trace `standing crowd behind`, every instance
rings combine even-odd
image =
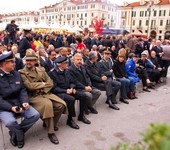
[[[168,69],[170,62],[170,40],[163,41],[155,39],[144,39],[140,37],[133,37],[130,35],[123,36],[123,35],[114,36],[106,35],[84,34],[82,33],[78,35],[65,33],[61,34],[54,32],[46,34],[37,33],[26,29],[20,34],[15,22],[10,21],[12,23],[7,25],[6,30],[0,33],[0,95],[0,119],[9,130],[10,140],[11,144],[21,149],[24,145],[24,134],[40,117],[43,122],[43,126],[47,131],[49,140],[57,145],[59,141],[55,133],[58,129],[58,121],[63,113],[68,115],[66,124],[72,128],[77,130],[80,128],[73,117],[76,117],[75,105],[75,101],[78,100],[80,109],[77,120],[89,125],[92,122],[86,117],[91,113],[98,114],[95,105],[100,96],[102,91],[106,92],[106,104],[110,109],[119,110],[117,97],[119,97],[119,101],[125,104],[129,104],[129,100],[133,100],[138,98],[136,94],[136,84],[141,80],[144,92],[151,92],[150,88],[155,90],[155,86],[162,83],[166,80]],[[18,115],[23,117],[24,119],[19,125],[15,119]],[[117,96],[118,92],[121,95]]]

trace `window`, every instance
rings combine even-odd
[[[87,17],[87,13],[85,13],[85,17]]]
[[[81,14],[81,18],[83,18],[83,14]]]
[[[132,17],[136,17],[136,11],[132,11]]]
[[[143,17],[144,15],[144,11],[140,11],[140,17]]]
[[[77,26],[79,23],[79,21],[77,21]]]
[[[146,21],[146,26],[150,25],[149,24],[149,21],[147,19]]]
[[[79,14],[77,14],[77,17],[79,17]]]
[[[91,15],[93,18],[94,14],[94,13],[92,13]]]
[[[160,10],[159,12],[159,16],[165,16],[166,14],[166,10]]]
[[[145,30],[145,33],[149,32],[147,31],[149,30]]]
[[[147,17],[149,13],[148,11],[145,11],[145,17]]]
[[[162,30],[159,30],[160,35],[162,32]]]
[[[167,20],[166,23],[166,25],[170,25],[170,20]]]
[[[86,22],[85,20],[84,25],[87,25],[87,21]]]
[[[135,25],[135,21],[134,19],[132,24],[133,24],[134,27]]]
[[[159,36],[159,39],[163,38],[161,37],[163,36]]]
[[[139,20],[139,26],[143,25],[142,24],[142,20]]]
[[[157,15],[157,11],[155,10],[154,9],[153,16],[156,16]]]
[[[160,20],[160,26],[163,26],[163,20]]]

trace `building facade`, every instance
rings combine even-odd
[[[141,0],[139,2],[129,3],[131,4],[125,3],[125,5],[123,6],[118,8],[117,12],[119,15],[119,16],[116,20],[118,21],[117,22],[116,26],[120,26],[125,29],[131,32],[135,31],[137,29],[144,33],[145,33],[150,37],[158,39],[169,39],[170,37],[170,0],[151,0],[147,1]]]
[[[99,19],[103,19],[104,21],[104,26],[107,27],[115,27],[116,19],[116,5],[112,4],[107,0],[63,0],[62,2],[54,4],[54,5],[44,7],[40,9],[40,21],[48,24],[52,24],[57,23],[61,25],[67,24],[71,26],[75,26],[75,25],[83,27],[90,27],[90,26],[92,23],[93,18],[97,16]]]

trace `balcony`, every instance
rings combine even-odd
[[[169,24],[165,26],[166,31],[167,30],[170,30],[170,24]]]
[[[154,25],[149,28],[152,30],[156,30],[158,28]]]

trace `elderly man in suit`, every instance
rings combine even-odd
[[[82,91],[85,92],[86,96],[87,96],[89,101],[88,105],[88,109],[89,109],[91,113],[96,114],[97,114],[97,112],[95,108],[93,107],[96,102],[101,94],[101,92],[97,89],[93,87],[89,77],[84,68],[82,64],[83,60],[82,55],[79,53],[78,53],[74,55],[73,59],[73,63],[69,68],[69,70],[73,78],[77,81],[78,85],[78,87],[77,88]]]
[[[93,86],[99,89],[107,91],[106,92],[107,98],[107,102],[110,108],[117,110],[119,110],[119,108],[114,104],[115,94],[115,90],[114,86],[116,85],[113,84],[113,80],[108,78],[108,77],[104,75],[104,73],[100,70],[96,64],[98,58],[97,56],[97,52],[93,51],[92,50],[89,54],[89,60],[87,60],[84,64],[84,66],[91,80]]]
[[[58,130],[57,125],[59,119],[62,113],[66,112],[66,103],[61,99],[50,92],[53,86],[53,82],[52,81],[43,68],[34,67],[38,58],[35,53],[32,49],[28,49],[30,50],[27,50],[25,58],[26,62],[26,67],[25,65],[24,69],[20,70],[19,71],[23,80],[24,85],[26,88],[28,92],[30,98],[30,102],[35,109],[40,113],[41,118],[44,122],[47,128],[49,138],[52,143],[57,144],[59,143],[54,131]]]
[[[76,115],[74,106],[75,102],[76,99],[80,101],[80,112],[78,118],[79,121],[81,121],[86,124],[90,124],[91,123],[84,115],[84,111],[87,105],[87,96],[82,92],[77,90],[77,85],[75,81],[71,76],[67,69],[68,65],[68,58],[65,56],[61,56],[56,59],[56,67],[52,70],[49,72],[49,76],[50,76],[54,83],[54,85],[52,91],[53,93],[63,99],[67,104],[69,113],[67,121],[67,126],[68,124],[71,128],[78,129],[79,129],[79,127],[74,121],[72,117],[75,117]]]
[[[29,105],[29,102],[27,92],[23,85],[23,83],[20,74],[16,71],[14,71],[15,62],[13,53],[11,52],[4,52],[0,57],[0,119],[10,131],[9,130],[10,138],[11,136],[10,141],[13,146],[17,146],[18,148],[22,148],[24,145],[24,135],[27,130],[39,119],[39,114],[34,108]],[[19,115],[24,117],[24,119],[20,124],[17,122],[15,116]]]

